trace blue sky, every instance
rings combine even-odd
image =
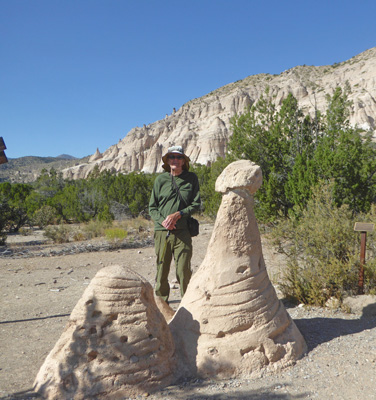
[[[80,158],[94,153],[97,147],[102,152],[123,138],[132,128],[157,121],[192,99],[200,97],[226,84],[260,73],[278,74],[297,65],[329,65],[346,60],[376,45],[376,0],[344,0],[288,1],[278,0],[188,0],[0,0],[0,133],[7,146],[6,153],[9,159],[25,156],[56,156],[66,153]]]

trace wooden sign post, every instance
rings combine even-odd
[[[358,294],[364,294],[364,269],[366,253],[366,238],[367,232],[372,232],[374,228],[374,224],[372,223],[364,223],[356,222],[354,227],[354,231],[360,231],[361,233],[361,238],[360,261],[359,278],[358,283]]]
[[[6,146],[2,137],[0,137],[0,164],[7,163],[8,161],[7,157],[6,156],[4,151],[6,148]]]

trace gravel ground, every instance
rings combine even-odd
[[[0,399],[30,399],[38,397],[32,391],[33,380],[45,358],[60,336],[70,313],[95,273],[105,265],[120,264],[134,269],[153,284],[155,271],[153,250],[150,237],[116,249],[109,248],[108,244],[98,241],[86,242],[57,246],[46,245],[41,235],[32,238],[12,237],[7,248],[0,248],[0,341],[1,345],[0,362]],[[277,400],[291,399],[376,399],[376,298],[368,296],[360,296],[347,300],[352,312],[348,313],[333,309],[314,308],[285,306],[305,338],[308,345],[307,354],[294,365],[274,374],[268,374],[256,379],[233,379],[224,381],[194,380],[180,383],[153,394],[137,397],[141,399],[162,400],[267,399]],[[212,230],[212,225],[203,225],[199,236],[194,239],[193,271],[195,272],[203,259]],[[275,284],[285,263],[280,255],[273,252],[264,241],[263,250],[271,279]],[[172,289],[172,307],[177,308],[179,300],[179,289]],[[175,277],[171,271],[171,281]]]

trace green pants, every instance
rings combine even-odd
[[[192,274],[191,268],[192,248],[192,239],[188,231],[183,230],[171,231],[168,237],[166,231],[154,231],[155,249],[157,257],[157,274],[156,279],[155,294],[163,299],[163,300],[168,301],[170,290],[168,279],[172,257],[173,255],[176,268],[176,277],[180,285],[181,296],[182,298],[186,290]]]

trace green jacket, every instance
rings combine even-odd
[[[167,230],[161,225],[167,216],[177,211],[183,211],[183,216],[176,222],[176,230],[187,229],[187,218],[195,212],[199,211],[201,203],[199,188],[199,183],[196,174],[184,170],[179,176],[175,176],[174,178],[184,202],[183,204],[172,181],[172,176],[169,172],[164,172],[156,178],[149,203],[149,213],[155,224],[155,230]]]

